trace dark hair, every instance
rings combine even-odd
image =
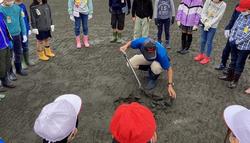
[[[39,5],[39,4],[38,0],[33,0],[33,4],[32,2],[31,6]],[[47,3],[47,0],[42,0],[42,3],[45,4]]]

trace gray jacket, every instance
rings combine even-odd
[[[47,4],[44,4],[40,5],[31,5],[30,9],[31,21],[31,25],[33,29],[38,29],[40,31],[47,31],[51,30],[51,25],[53,25],[52,22],[51,10],[49,5]]]
[[[175,16],[175,8],[174,1],[172,0],[168,0],[170,1],[169,16],[170,20],[172,17],[173,16]],[[159,0],[155,0],[154,9],[153,18],[159,18],[157,17],[158,11],[158,6]]]

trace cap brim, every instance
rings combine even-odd
[[[155,60],[156,58],[156,50],[153,52],[149,52],[145,50],[143,50],[141,51],[143,55],[146,59],[150,61],[151,60]]]
[[[236,114],[245,110],[249,110],[248,109],[242,106],[238,105],[234,105],[227,107],[224,111],[224,119],[228,127],[232,130],[234,129],[233,119],[234,119]]]
[[[82,102],[81,98],[79,96],[72,94],[66,94],[61,96],[60,96],[54,100],[56,101],[54,102],[62,100],[66,100],[70,103],[71,103],[75,110],[78,115],[81,109],[82,103]]]
[[[241,12],[243,12],[247,10],[246,8],[241,8],[239,5],[236,9],[236,11]]]

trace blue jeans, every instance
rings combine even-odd
[[[230,69],[234,69],[234,71],[235,73],[240,75],[243,72],[245,65],[248,55],[250,55],[250,50],[241,50],[237,49],[237,46],[232,46],[231,57],[231,61],[230,66],[229,64]],[[234,45],[233,43],[232,45]]]
[[[210,57],[213,47],[213,40],[216,32],[216,28],[210,28],[209,31],[205,31],[204,28],[204,26],[201,26],[201,33],[200,50],[201,53],[205,53],[206,50],[206,56]],[[206,49],[207,46],[207,51]]]
[[[14,56],[15,58],[14,63],[21,63],[22,48],[22,44],[21,37],[20,35],[16,36],[12,36],[13,40],[13,46]]]
[[[75,35],[78,36],[80,35],[81,24],[82,22],[83,28],[83,33],[84,35],[88,35],[88,15],[82,14],[80,12],[80,16],[78,17],[74,17],[75,19]]]
[[[170,26],[170,19],[155,19],[157,20],[156,24],[158,29],[158,35],[157,33],[158,37],[158,41],[160,42],[162,41],[161,37],[162,39],[163,27],[164,29],[166,41],[167,46],[169,46],[170,32],[169,34]]]
[[[229,58],[231,51],[232,47],[233,48],[229,41],[230,40],[228,40],[222,54],[221,60],[221,64],[225,66],[227,65],[227,62]]]

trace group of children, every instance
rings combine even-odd
[[[29,48],[28,37],[32,32],[36,34],[37,44],[37,50],[39,59],[45,61],[50,59],[48,58],[54,57],[55,55],[50,48],[49,39],[51,36],[51,31],[54,32],[54,26],[52,23],[51,11],[49,6],[46,0],[34,0],[30,7],[30,14],[31,22],[29,22],[29,16],[26,8],[22,0],[0,0],[0,37],[1,41],[0,46],[0,59],[0,80],[1,78],[0,92],[4,92],[6,90],[2,87],[11,88],[17,87],[11,82],[17,80],[16,74],[23,76],[28,76],[27,70],[24,69],[28,66],[33,66],[34,64],[29,58]],[[30,23],[32,27],[32,31],[30,27]],[[14,62],[14,65],[11,63]]]

